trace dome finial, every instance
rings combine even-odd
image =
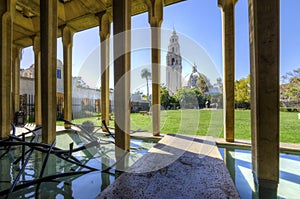
[[[195,61],[194,60],[193,68],[197,68],[197,65]]]
[[[175,34],[176,34],[175,25],[173,23],[173,29],[172,33]]]

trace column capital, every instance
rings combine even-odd
[[[95,15],[98,17],[99,21],[99,33],[101,41],[103,41],[109,38],[110,36],[110,25],[112,21],[112,17],[111,17],[110,13],[107,12],[107,10],[100,12]]]
[[[33,46],[33,50],[35,54],[39,53],[40,51],[40,35],[38,34],[33,36],[32,35]]]
[[[146,5],[147,3],[148,9],[148,13],[149,23],[151,26],[152,27],[161,27],[161,26],[163,19],[163,1],[161,0],[145,0]]]
[[[22,46],[15,44],[13,44],[12,48],[13,58],[17,58],[21,59],[22,57],[22,52],[21,54],[23,47]]]
[[[16,9],[16,4],[17,0],[8,0],[1,2],[1,4],[0,13],[2,14],[6,12],[9,12],[10,13],[12,18],[14,17]]]
[[[16,49],[20,49],[24,48],[24,47],[18,44],[14,44],[13,42],[12,47]]]
[[[218,0],[218,6],[224,10],[227,10],[225,9],[229,6],[234,6],[238,0]]]
[[[72,45],[73,41],[73,36],[75,32],[72,28],[67,25],[63,25],[61,28],[62,34],[62,40],[63,46],[65,46]]]

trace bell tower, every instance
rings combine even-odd
[[[176,93],[177,89],[181,88],[182,86],[181,82],[182,74],[182,59],[180,53],[180,46],[178,42],[178,36],[176,33],[175,29],[173,29],[171,36],[169,40],[168,51],[166,58],[167,67],[166,68],[166,84],[167,88],[169,91],[170,95],[172,95]]]

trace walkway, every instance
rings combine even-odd
[[[128,171],[124,173],[112,184],[99,194],[98,198],[240,198],[222,158],[215,143],[211,138],[201,139],[190,136],[182,135],[166,135],[159,143],[133,165]]]

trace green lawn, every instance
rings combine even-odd
[[[169,110],[161,112],[161,132],[165,134],[170,133],[175,133],[199,135],[205,135],[217,137],[223,137],[223,114],[221,110]],[[297,116],[298,113],[294,112],[280,112],[280,142],[300,143],[300,121]],[[250,111],[246,110],[235,110],[235,139],[243,139],[250,140]],[[145,115],[138,113],[133,113],[131,116],[131,130],[144,130],[151,131],[151,116]],[[74,123],[80,124],[87,120],[91,120],[96,125],[101,125],[101,120],[96,117],[92,118],[85,118],[73,120]],[[110,121],[110,126],[114,126],[114,122]],[[58,122],[58,126],[64,123]]]
[[[300,143],[300,121],[298,118],[298,113],[296,112],[280,112],[280,142],[296,143]],[[251,130],[250,123],[250,111],[244,111],[236,110],[235,113],[235,135],[237,139],[250,139],[250,135]]]

